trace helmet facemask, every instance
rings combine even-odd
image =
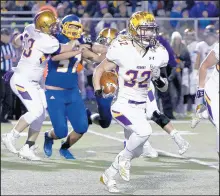
[[[158,32],[158,27],[156,23],[150,23],[152,24],[142,25],[138,26],[137,30],[135,31],[137,32],[136,36],[133,36],[134,41],[138,43],[138,45],[139,45],[144,48],[149,47],[154,47],[156,45],[157,41],[156,36],[157,38]]]
[[[72,40],[80,38],[83,31],[82,24],[78,22],[66,22],[66,24],[65,22],[63,26],[62,24],[62,33],[67,37]]]
[[[112,40],[110,39],[112,38],[106,37],[101,36],[97,38],[96,42],[100,44],[105,46],[109,46]]]

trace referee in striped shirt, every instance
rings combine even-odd
[[[12,91],[10,87],[10,84],[5,84],[2,78],[5,73],[12,68],[13,63],[16,59],[15,54],[15,52],[11,43],[10,42],[10,38],[11,38],[9,30],[8,30],[4,28],[2,29],[1,30],[1,70],[0,74],[1,84],[0,97],[1,95],[1,122],[5,123],[9,122],[7,118],[12,109]]]

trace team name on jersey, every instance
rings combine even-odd
[[[137,69],[146,69],[146,66],[137,66]]]

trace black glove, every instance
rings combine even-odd
[[[103,89],[98,89],[100,90],[96,90],[94,94],[95,94],[96,97],[103,97],[102,90]]]

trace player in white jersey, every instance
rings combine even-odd
[[[148,139],[152,132],[152,128],[146,118],[146,103],[150,81],[152,79],[158,89],[163,91],[168,88],[168,80],[160,76],[160,69],[166,66],[169,58],[166,49],[155,40],[158,33],[158,28],[153,15],[146,12],[135,12],[129,20],[128,31],[128,35],[120,35],[114,40],[109,48],[105,59],[96,69],[94,75],[94,88],[97,94],[103,95],[100,85],[100,79],[103,72],[106,71],[118,68],[119,82],[119,88],[117,93],[117,97],[111,108],[113,118],[122,126],[131,133],[125,148],[117,155],[113,164],[105,171],[100,180],[106,184],[110,192],[118,192],[114,178],[118,171],[123,180],[130,181],[130,163],[132,159],[141,155],[143,151],[143,145]]]
[[[217,131],[217,151],[219,155],[219,43],[216,43],[214,47],[202,63],[201,66],[199,70],[199,87],[197,91],[198,108],[202,106],[204,103],[204,98],[205,100],[206,106],[211,120],[215,126]],[[210,68],[210,67],[214,67],[211,77],[207,80],[206,81],[208,69]]]
[[[155,97],[155,91],[153,83],[151,81],[149,86],[147,102],[150,104],[147,104],[147,118],[152,120],[168,133],[177,145],[179,149],[179,154],[181,154],[185,153],[189,146],[189,143],[183,139],[179,133],[175,128],[170,121],[170,119],[168,118],[162,113],[158,109]],[[88,59],[92,60],[97,62],[97,60],[101,62],[103,59],[104,61],[107,51],[107,49],[111,43],[117,36],[117,30],[112,28],[106,28],[101,31],[100,32],[97,38],[96,43],[93,44],[92,51],[88,50],[84,50],[84,56],[86,52],[86,54]],[[146,141],[143,148],[143,152],[142,156],[144,157],[148,157],[153,158],[158,157],[158,152],[153,148],[149,142],[150,141]],[[100,116],[103,115],[98,113],[94,113],[96,114],[92,114],[89,120],[98,125],[100,125]],[[129,139],[130,133],[128,130],[124,130],[125,141],[124,144],[126,145],[127,140]],[[108,106],[108,104],[105,104],[105,110],[101,104],[99,109],[100,113],[105,112],[105,118],[106,116],[106,109]],[[102,117],[102,122],[108,120],[106,119]],[[126,34],[126,31],[122,32],[124,33],[119,32],[119,34]],[[100,52],[100,55],[96,54]],[[107,128],[108,126],[104,127]]]
[[[187,81],[184,82],[188,83],[188,89],[187,91],[188,93],[189,94],[184,96],[184,112],[186,113],[188,105],[188,100],[191,100],[192,104],[192,109],[194,113],[195,111],[195,95],[197,88],[198,70],[194,68],[195,63],[197,54],[196,53],[196,46],[198,42],[196,39],[195,35],[195,31],[192,29],[187,28],[184,32],[184,40],[190,55],[192,70],[188,70],[188,72],[186,78]],[[187,69],[186,67],[185,69]]]
[[[196,60],[194,68],[198,70],[199,70],[200,65],[204,60],[208,54],[211,50],[218,39],[218,38],[214,25],[208,25],[205,29],[204,31],[205,41],[203,41],[199,42],[196,46],[196,50],[195,51],[197,54]],[[195,128],[200,121],[200,119],[210,119],[208,113],[206,109],[206,107],[203,107],[196,111],[196,112],[192,119],[191,126],[193,128]],[[214,69],[215,68],[211,67],[207,70],[207,76],[206,80],[208,80],[212,73]],[[198,75],[197,77],[197,85],[198,83]]]
[[[20,60],[10,81],[10,85],[13,91],[20,99],[26,107],[28,112],[21,116],[18,122],[13,129],[9,133],[2,135],[2,141],[8,150],[13,153],[17,153],[21,157],[32,160],[40,160],[40,158],[34,154],[35,142],[38,136],[43,122],[45,118],[45,114],[47,106],[44,92],[44,88],[42,83],[43,79],[43,73],[49,54],[55,53],[57,54],[65,52],[72,51],[72,45],[60,45],[57,39],[51,35],[52,31],[56,29],[57,20],[53,13],[47,10],[40,12],[35,16],[34,23],[29,25],[25,27],[24,32],[16,37],[13,44],[19,45],[23,45],[23,52]],[[21,132],[29,126],[29,131],[27,140],[25,145],[21,148],[19,152],[15,149],[15,142],[19,137]]]

